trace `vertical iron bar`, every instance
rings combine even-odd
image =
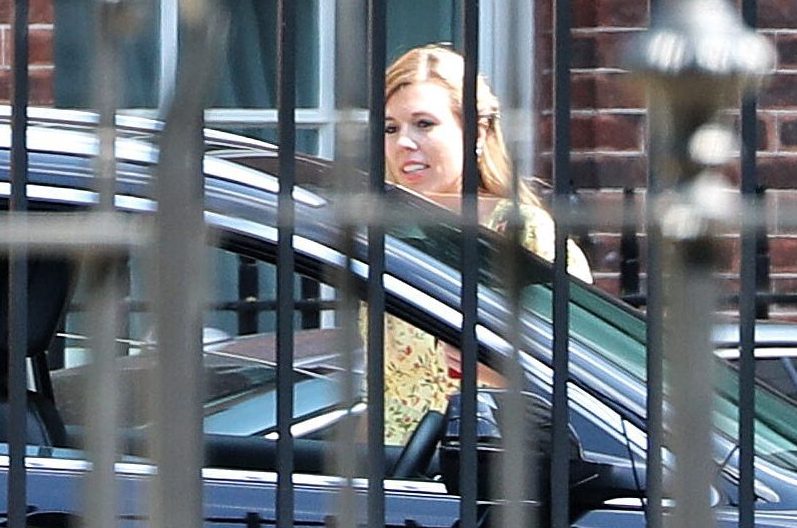
[[[384,486],[385,466],[384,443],[384,319],[385,297],[383,279],[385,264],[384,219],[376,218],[369,226],[368,241],[369,265],[368,286],[368,334],[367,353],[368,421],[369,476],[368,503],[368,525],[373,528],[383,526],[385,521]],[[369,56],[368,60],[370,84],[369,102],[370,114],[369,127],[370,141],[370,196],[374,203],[381,204],[384,199],[384,146],[386,39],[386,0],[368,0],[368,42]],[[368,208],[374,211],[384,211],[382,206]]]
[[[635,209],[636,203],[634,189],[629,187],[623,190],[623,209],[620,248],[621,257],[620,272],[620,290],[621,296],[639,295],[639,243],[637,235],[637,221]]]
[[[250,257],[239,255],[237,261],[238,294],[236,300],[236,306],[235,311],[237,322],[237,329],[238,335],[243,335],[252,334],[257,332],[257,324],[259,312],[255,308],[250,305],[251,301],[258,299],[259,285],[257,264],[255,260]]]
[[[25,360],[28,343],[28,310],[27,287],[28,281],[27,246],[12,247],[9,253],[9,318],[8,322],[9,340],[7,386],[10,403],[9,422],[9,453],[10,457],[8,499],[8,523],[13,528],[25,527],[26,503],[25,438],[26,424],[26,375]],[[26,189],[28,174],[27,135],[27,108],[29,100],[28,71],[28,0],[16,0],[14,11],[14,66],[12,120],[11,189],[10,212],[25,214],[28,208]]]
[[[661,183],[656,173],[656,169],[663,166],[660,140],[653,132],[655,124],[663,122],[658,105],[653,104],[648,93],[647,135],[648,153],[647,182],[645,217],[647,240],[646,300],[647,398],[646,402],[647,424],[647,463],[646,480],[647,500],[645,510],[648,528],[663,528],[663,465],[662,451],[663,441],[663,319],[664,315],[663,300],[662,234],[655,211],[655,205],[661,191]],[[658,12],[658,5],[661,0],[650,0],[649,14],[652,25]]]
[[[175,93],[169,107],[160,141],[159,163],[155,182],[158,204],[155,229],[156,237],[154,261],[157,272],[154,293],[158,356],[155,390],[155,434],[152,440],[158,469],[153,488],[153,527],[186,528],[202,524],[202,484],[201,473],[203,450],[202,382],[203,378],[202,351],[202,322],[206,296],[205,265],[206,251],[205,246],[203,154],[204,107],[213,88],[215,51],[221,50],[225,29],[220,16],[205,0],[182,0],[180,4],[181,36]]]
[[[571,42],[570,0],[556,0],[554,14],[554,140],[553,184],[554,188],[555,248],[553,294],[553,417],[551,475],[551,527],[564,528],[569,525],[569,481],[568,406],[567,381],[569,375],[569,285],[567,273],[567,241],[569,233],[569,214],[571,185],[570,178],[570,78]]]
[[[367,41],[365,18],[367,14],[367,3],[363,0],[351,0],[336,3],[336,34],[339,38],[336,48],[336,77],[341,80],[337,85],[336,102],[340,117],[336,124],[336,149],[335,176],[337,180],[341,207],[337,210],[341,224],[341,244],[346,258],[340,279],[336,284],[340,292],[340,306],[342,365],[345,374],[341,384],[341,397],[348,410],[357,400],[361,387],[354,374],[354,353],[361,345],[359,327],[360,301],[355,288],[357,279],[353,269],[355,238],[360,227],[358,218],[351,213],[351,207],[346,207],[348,198],[363,189],[357,182],[357,168],[362,166],[365,152],[360,150],[367,137],[366,127],[355,118],[354,110],[364,105],[359,97],[362,71],[367,51],[364,46]],[[339,515],[336,525],[341,526],[357,526],[359,519],[358,505],[354,485],[354,477],[359,474],[360,459],[356,451],[351,432],[357,428],[356,415],[348,414],[341,423],[336,440],[335,459],[337,474],[343,478],[339,496]]]
[[[462,377],[461,382],[462,404],[460,470],[461,503],[460,507],[461,527],[466,528],[475,528],[477,515],[477,479],[473,478],[477,471],[476,436],[476,368],[478,343],[476,337],[477,309],[478,253],[477,241],[478,225],[477,201],[479,182],[476,153],[477,137],[477,103],[476,80],[478,72],[478,28],[479,0],[464,0],[463,5],[463,48],[464,52],[463,109],[463,188],[461,208],[463,225],[462,280],[461,304],[463,317],[462,332]]]
[[[647,460],[646,485],[647,494],[646,515],[649,528],[662,528],[663,524],[662,510],[663,488],[662,448],[663,444],[663,322],[663,258],[661,230],[653,208],[660,193],[659,183],[653,171],[659,165],[654,159],[658,154],[651,147],[649,157],[648,180],[646,202],[646,227],[648,243],[647,252],[646,308],[647,318],[646,334],[647,364]],[[649,116],[656,110],[649,106]]]
[[[757,222],[756,235],[756,319],[769,319],[770,301],[764,296],[771,290],[770,271],[770,252],[768,240],[768,229],[767,224],[763,217]],[[755,203],[759,211],[765,211],[766,191],[764,186],[758,185],[756,188],[756,194]]]
[[[711,414],[714,392],[712,373],[713,355],[711,351],[710,333],[715,306],[716,292],[711,266],[692,258],[688,242],[668,239],[672,246],[667,262],[672,275],[668,278],[666,347],[669,386],[672,386],[672,395],[667,398],[672,405],[673,415],[671,422],[672,439],[669,443],[676,460],[676,467],[672,480],[672,495],[675,505],[673,520],[675,526],[713,526],[713,520],[709,495],[716,468],[712,459]]]
[[[278,472],[277,501],[277,527],[286,528],[293,526],[294,511],[294,492],[292,478],[294,459],[291,425],[293,414],[293,379],[292,372],[294,353],[293,326],[294,300],[294,269],[293,240],[295,212],[292,197],[295,181],[295,92],[296,88],[295,59],[296,6],[294,0],[279,0],[278,5],[278,63],[279,177],[278,213],[277,320],[277,351],[278,387],[277,394],[278,420],[277,468]]]
[[[321,284],[317,281],[303,276],[300,280],[300,297],[303,301],[310,300],[320,303],[321,293]],[[321,313],[320,304],[315,306],[307,307],[301,310],[301,329],[310,329],[319,328],[321,324]]]
[[[258,329],[258,323],[260,312],[250,304],[250,301],[255,300],[259,298],[259,278],[258,274],[257,261],[250,257],[239,255],[237,272],[238,280],[238,292],[236,312],[237,319],[238,335],[245,335],[257,333]]]
[[[115,525],[117,491],[114,485],[114,465],[116,461],[116,431],[119,383],[117,377],[115,340],[118,321],[118,263],[100,256],[88,259],[89,272],[91,357],[90,371],[92,378],[92,390],[87,393],[86,421],[87,425],[86,446],[92,465],[84,490],[87,508],[86,523],[89,528],[98,528]],[[99,114],[97,132],[99,143],[99,153],[95,160],[95,186],[98,196],[96,211],[107,214],[114,210],[116,160],[115,155],[115,117],[119,89],[119,17],[124,6],[114,2],[103,1],[97,4],[97,22],[94,99]]]
[[[755,367],[754,350],[755,336],[757,260],[756,256],[757,236],[757,223],[763,221],[757,197],[756,155],[757,147],[757,107],[755,94],[742,97],[741,120],[741,191],[744,209],[754,214],[741,214],[741,247],[739,308],[740,312],[739,332],[740,338],[739,419],[739,441],[740,487],[739,528],[750,528],[754,526],[755,512],[754,467]],[[757,0],[742,0],[742,17],[746,23],[755,29],[757,22]]]
[[[507,358],[504,371],[508,384],[507,398],[504,403],[507,416],[525,416],[524,398],[521,392],[525,382],[523,370],[519,368],[522,329],[520,314],[522,310],[519,262],[521,262],[523,221],[519,200],[520,174],[531,174],[531,156],[533,148],[532,87],[533,72],[529,61],[516,61],[516,55],[533,57],[533,31],[528,31],[533,22],[533,4],[524,0],[507,0],[495,7],[506,22],[507,32],[495,38],[503,38],[502,49],[515,49],[515,54],[504,53],[495,59],[505,74],[505,93],[501,109],[505,136],[511,138],[508,148],[512,163],[511,188],[512,209],[504,243],[506,248],[500,261],[493,264],[503,271],[505,290],[508,294],[509,320],[507,324],[507,338],[512,348]],[[490,476],[491,482],[498,489],[491,495],[506,500],[506,507],[501,513],[499,526],[510,527],[538,525],[543,521],[533,516],[534,512],[525,506],[529,497],[537,497],[539,490],[535,489],[537,479],[528,477],[540,468],[529,468],[529,453],[534,452],[536,429],[525,420],[507,420],[502,434],[504,453]]]

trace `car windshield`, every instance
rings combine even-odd
[[[609,297],[595,288],[573,279],[570,284],[570,337],[587,347],[615,369],[636,379],[642,387],[646,381],[646,322],[643,314]],[[795,403],[761,385],[756,385],[755,449],[757,455],[772,462],[797,470],[797,423],[788,418],[797,415]],[[388,227],[388,234],[397,238],[455,269],[460,268],[462,232],[457,217],[452,216],[450,221],[420,222],[416,224]],[[516,266],[521,305],[537,317],[550,323],[552,319],[552,271],[550,265],[527,252],[523,252]],[[715,425],[719,432],[734,443],[738,437],[739,395],[739,378],[737,370],[726,362],[719,360],[716,374]],[[479,237],[479,282],[481,286],[500,294],[503,288],[507,257],[505,242],[483,228]],[[410,218],[423,218],[423,215],[406,215]]]

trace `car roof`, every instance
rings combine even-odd
[[[755,326],[755,341],[756,347],[793,347],[797,349],[797,323],[787,321],[765,320],[757,320]],[[722,323],[714,326],[712,337],[715,345],[722,348],[731,347],[738,347],[740,342],[739,333],[739,321]]]
[[[230,180],[276,194],[279,188],[278,174],[279,164],[278,148],[274,144],[243,136],[206,128],[204,132],[204,169],[207,176]],[[83,111],[30,107],[28,111],[27,147],[29,151],[59,155],[93,157],[98,154],[99,146],[96,138],[97,114]],[[158,144],[163,127],[163,122],[140,117],[117,115],[115,129],[117,162],[151,166],[157,163]],[[293,198],[302,203],[319,206],[326,202],[317,191],[331,188],[334,181],[330,176],[332,169],[330,162],[313,156],[296,153],[294,168],[297,186]],[[0,148],[11,149],[11,107],[0,104]]]

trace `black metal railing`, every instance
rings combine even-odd
[[[177,92],[193,96],[169,107],[161,154],[161,176],[158,180],[157,257],[163,277],[154,304],[161,342],[173,349],[162,369],[196,373],[197,365],[190,347],[199,340],[197,318],[202,307],[185,291],[186,277],[203,277],[197,244],[203,244],[201,169],[202,94],[195,90],[197,84],[211,81],[200,66],[206,52],[220,42],[209,34],[224,26],[210,14],[212,3],[197,1],[192,9],[185,3]],[[294,202],[296,151],[296,1],[278,1],[279,221],[276,299],[260,299],[259,274],[254,260],[242,257],[238,263],[238,300],[213,305],[212,309],[235,312],[240,335],[260,332],[259,317],[264,311],[275,311],[278,359],[277,422],[278,427],[276,526],[295,526],[293,415],[293,380],[295,313],[302,314],[301,327],[317,328],[322,311],[344,305],[352,289],[345,276],[338,285],[342,297],[323,301],[318,282],[302,280],[298,300],[295,291]],[[569,445],[568,441],[570,361],[570,285],[567,268],[567,239],[584,232],[585,226],[574,224],[571,164],[571,1],[554,0],[553,125],[553,212],[557,221],[553,282],[553,452],[550,478],[552,527],[563,528],[570,525]],[[476,83],[479,49],[479,0],[461,0],[462,41],[455,45],[465,56],[463,107],[464,178],[461,207],[463,227],[461,311],[462,319],[462,398],[460,494],[460,528],[480,527],[481,511],[478,506],[476,433],[478,285],[478,198]],[[662,526],[663,351],[662,236],[658,219],[650,215],[642,220],[625,214],[621,235],[620,292],[626,302],[647,308],[648,427],[647,522],[652,527]],[[739,306],[741,338],[740,453],[740,526],[752,527],[755,500],[753,444],[755,320],[768,317],[770,303],[797,303],[797,294],[771,294],[767,232],[753,218],[742,223],[740,293],[727,299]],[[168,423],[182,408],[167,397],[165,385],[178,380],[186,398],[182,404],[200,406],[196,379],[164,372],[159,376],[164,403],[158,423],[162,434],[155,446],[159,482],[155,522],[163,526],[188,526],[201,522],[201,423],[191,414],[179,432]],[[377,217],[368,224],[368,399],[369,405],[367,525],[385,526],[384,389],[385,227]],[[25,455],[25,351],[27,347],[27,247],[12,248],[10,263],[8,389],[11,410],[9,431],[8,526],[25,527],[27,509]],[[384,197],[384,78],[386,50],[386,0],[367,0],[368,123],[367,148],[371,198],[378,205]],[[26,110],[28,106],[28,0],[14,1],[14,58],[11,213],[24,215],[27,208]],[[750,202],[765,199],[756,177],[756,99],[747,96],[741,105],[742,155],[742,195]],[[651,171],[647,191],[648,205],[659,197],[665,184]],[[742,12],[747,22],[755,26],[756,0],[742,0]],[[643,257],[637,232],[638,224],[647,227],[647,251]],[[624,211],[635,211],[635,193],[628,188],[624,200]],[[265,525],[259,514],[251,513],[244,519],[247,526]],[[343,152],[340,156],[346,163],[364,153]],[[644,291],[640,280],[643,258],[647,273]],[[511,304],[518,307],[520,291],[511,291]],[[352,446],[340,445],[339,456],[346,458]],[[148,308],[131,303],[125,308],[130,311]],[[650,166],[655,167],[657,153],[651,153]],[[352,478],[340,487],[344,496]],[[350,235],[355,226],[342,230]]]

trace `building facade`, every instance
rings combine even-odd
[[[636,241],[640,257],[639,288],[620,276],[634,255],[621,244],[621,232],[614,226],[596,223],[579,231],[599,285],[613,294],[644,294],[644,191],[648,177],[646,99],[624,68],[624,53],[630,40],[646,28],[651,18],[648,3],[631,0],[573,0],[571,75],[571,165],[573,185],[581,202],[597,211],[628,209],[638,221]],[[758,0],[757,25],[778,49],[777,70],[759,94],[757,128],[758,140],[757,175],[769,211],[797,206],[797,4],[792,0]],[[222,1],[231,14],[228,48],[221,60],[220,87],[208,116],[209,125],[270,139],[276,138],[275,69],[275,2]],[[320,156],[335,156],[336,65],[352,60],[364,75],[365,57],[353,55],[341,43],[364,38],[361,20],[347,20],[334,0],[301,0],[299,18],[300,39],[297,148]],[[91,2],[83,0],[30,0],[29,27],[31,105],[91,108]],[[518,7],[497,1],[481,3],[481,69],[491,76],[500,93],[507,64],[530,65],[536,145],[532,173],[543,181],[551,179],[553,20],[552,0],[538,1],[523,7],[530,17],[524,31],[533,35],[531,57],[511,53],[511,63],[505,56],[507,26],[512,22],[506,10]],[[176,37],[176,2],[146,3],[138,29],[120,40],[126,93],[120,95],[119,106],[129,112],[155,116],[169,93]],[[408,0],[388,2],[388,54],[390,59],[408,47],[425,42],[458,41],[460,1]],[[769,316],[797,319],[797,303],[787,297],[797,289],[797,227],[774,221],[767,226],[760,287],[763,293],[784,294],[769,306]],[[13,1],[0,0],[0,99],[10,101],[12,66],[12,33]],[[722,272],[729,295],[734,293],[738,284],[739,239],[730,235],[724,239],[728,252]],[[725,170],[732,185],[739,185],[738,163],[731,163]],[[730,110],[727,119],[738,120],[738,112]],[[362,83],[361,104],[365,99],[367,82]]]

